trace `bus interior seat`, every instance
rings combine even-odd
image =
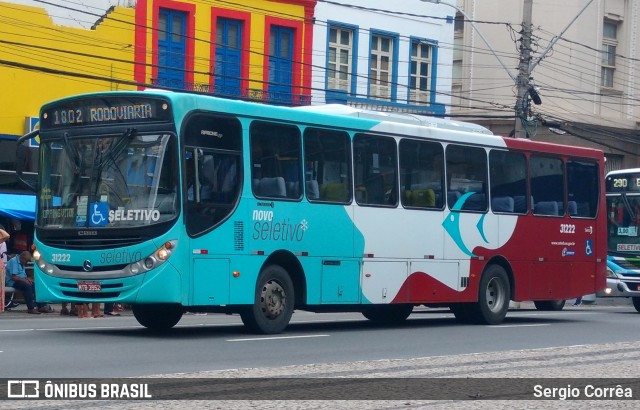
[[[411,191],[410,199],[411,197],[410,202],[411,206],[420,207],[435,207],[436,201],[435,193],[433,189],[425,189],[421,190],[417,190]]]
[[[348,201],[349,193],[346,184],[342,183],[327,183],[320,186],[320,199],[327,201],[340,202],[344,202]]]
[[[559,215],[558,203],[555,201],[541,201],[535,204],[534,213],[538,215],[557,216]]]
[[[447,192],[447,200],[450,208],[454,208],[453,207],[459,198],[460,198],[461,194],[459,191],[451,191]]]
[[[576,215],[578,216],[585,217],[590,217],[595,215],[592,215],[590,210],[590,206],[588,202],[581,202],[577,204],[577,211]]]
[[[299,198],[300,194],[299,189],[299,183],[295,181],[287,181],[286,184],[286,192],[288,197],[291,198]]]
[[[475,193],[467,198],[463,206],[462,210],[482,211],[486,211],[487,207],[486,199],[486,195],[483,193]]]
[[[513,212],[518,213],[522,213],[522,214],[526,213],[528,208],[527,207],[526,196],[523,195],[513,196],[514,202],[514,207]]]
[[[285,181],[283,177],[268,177],[260,179],[258,186],[258,191],[260,196],[269,197],[286,197],[286,186]]]
[[[355,193],[356,201],[359,203],[367,203],[368,201],[367,189],[363,186],[357,186],[355,189]]]
[[[494,212],[500,212],[513,213],[515,208],[515,202],[513,198],[509,196],[502,196],[500,197],[496,197],[492,198],[492,208]]]
[[[568,201],[568,211],[570,216],[577,216],[578,214],[578,206],[576,201]]]
[[[306,192],[307,198],[312,199],[318,199],[320,196],[318,180],[310,180],[306,182]]]

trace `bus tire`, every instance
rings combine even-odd
[[[294,287],[291,279],[287,272],[279,265],[270,265],[263,269],[258,277],[255,293],[254,304],[243,309],[240,313],[241,318],[245,326],[252,332],[263,334],[272,334],[281,333],[288,325],[293,313],[295,300],[294,293]]]
[[[398,324],[404,322],[412,312],[414,306],[410,304],[386,304],[384,305],[372,305],[365,308],[362,312],[363,316],[374,323],[387,325]]]
[[[534,304],[537,310],[544,311],[561,311],[565,305],[566,301],[564,300],[554,300],[552,301],[534,301]]]
[[[151,330],[160,331],[165,331],[170,329],[178,323],[183,314],[183,307],[179,304],[134,304],[132,307],[133,314],[137,321],[143,326]]]
[[[633,305],[637,312],[640,312],[640,297],[632,297],[632,299]]]
[[[474,310],[475,322],[479,324],[494,325],[500,324],[504,319],[508,311],[510,298],[510,286],[508,277],[504,269],[499,265],[493,264],[488,267],[484,273],[480,282],[478,300]]]

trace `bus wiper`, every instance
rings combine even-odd
[[[635,220],[636,218],[634,211],[631,206],[631,204],[630,204],[626,194],[624,192],[621,196],[622,200],[626,210],[631,217],[631,220]]]
[[[71,154],[71,158],[75,166],[74,173],[79,175],[81,167],[81,162],[82,160],[79,152],[75,144],[70,142],[68,133],[66,131],[63,135],[65,145],[65,149]]]

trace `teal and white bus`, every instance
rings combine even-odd
[[[606,175],[606,194],[608,215],[608,250],[607,273],[607,286],[604,291],[599,292],[597,296],[631,297],[636,310],[640,313],[640,168],[611,171]]]
[[[215,312],[240,314],[243,323],[255,332],[276,333],[285,330],[295,309],[314,311],[355,311],[376,322],[403,322],[417,305],[449,307],[460,321],[493,324],[502,323],[511,301],[533,300],[539,309],[561,309],[565,299],[604,289],[606,266],[606,214],[604,210],[603,153],[596,150],[504,138],[476,125],[418,116],[371,112],[343,106],[289,108],[221,99],[210,96],[156,91],[101,93],[75,96],[45,104],[40,113],[40,166],[34,248],[37,299],[44,302],[119,302],[131,304],[135,317],[145,328],[166,329],[173,327],[185,312]]]

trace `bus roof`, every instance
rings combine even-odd
[[[444,129],[493,135],[490,130],[482,126],[475,124],[449,120],[441,118],[405,113],[387,112],[383,112],[356,108],[339,104],[327,104],[323,105],[297,107],[294,109],[312,112],[371,119],[382,121],[397,122],[426,126]]]
[[[607,173],[607,177],[611,175],[627,174],[634,173],[640,173],[640,168],[628,168],[630,169],[626,169],[614,170]]]
[[[199,109],[220,111],[220,103],[227,104],[227,112],[257,118],[271,118],[275,120],[291,121],[292,111],[300,113],[295,119],[308,124],[321,124],[326,126],[351,128],[357,130],[379,132],[457,142],[512,149],[531,150],[559,154],[566,154],[587,157],[604,158],[601,150],[590,148],[504,137],[496,135],[486,128],[476,124],[405,113],[379,112],[336,104],[296,107],[277,106],[239,100],[225,99],[206,94],[176,92],[159,89],[150,89],[143,91],[115,91],[88,93],[71,96],[47,103],[45,106],[76,98],[98,97],[108,95],[153,95],[183,102],[192,101],[187,106]]]

